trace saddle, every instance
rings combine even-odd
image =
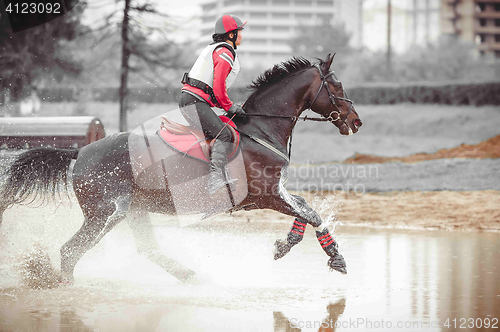
[[[161,122],[160,129],[157,133],[162,139],[167,144],[176,150],[192,157],[206,162],[210,162],[210,153],[214,140],[207,140],[202,130],[188,126],[183,125],[161,116]],[[240,135],[236,129],[236,126],[232,120],[225,116],[219,116],[223,123],[227,124],[227,127],[230,131],[233,138],[232,141],[232,147],[228,156],[229,160],[237,154],[240,141]]]

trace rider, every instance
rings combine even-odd
[[[241,43],[243,26],[247,23],[233,15],[224,15],[216,21],[215,32],[212,37],[213,43],[209,44],[201,53],[190,71],[184,75],[182,82],[184,85],[182,89],[179,104],[184,117],[192,126],[201,127],[207,139],[214,139],[210,157],[210,170],[208,182],[209,193],[213,194],[224,185],[236,182],[230,179],[227,168],[227,157],[231,144],[232,136],[230,131],[210,107],[220,107],[231,116],[235,114],[244,116],[245,112],[242,107],[232,102],[227,95],[227,90],[233,83],[240,69],[239,61],[235,51]],[[191,105],[195,107],[185,107]]]

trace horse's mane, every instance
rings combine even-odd
[[[281,81],[285,78],[298,72],[308,68],[312,66],[312,63],[308,60],[302,57],[294,57],[287,61],[274,65],[272,68],[267,70],[255,80],[252,83],[249,87],[254,92],[249,96],[248,100],[250,100],[257,94],[261,91]]]

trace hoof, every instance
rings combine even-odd
[[[192,271],[189,271],[189,272],[185,274],[179,278],[178,279],[183,282],[185,283],[189,283],[194,281],[196,278],[196,273]]]
[[[198,278],[196,274],[194,274],[182,279],[179,279],[182,283],[187,284],[192,284],[194,285],[203,283],[198,279]]]
[[[338,253],[335,256],[330,258],[327,264],[330,268],[331,270],[335,270],[343,274],[347,274],[346,265],[345,261],[342,255]]]
[[[211,276],[201,274],[194,274],[186,280],[184,281],[183,282],[184,285],[204,285],[213,284],[213,279],[212,281]]]
[[[68,273],[60,272],[59,279],[58,277],[59,281],[58,283],[60,287],[63,286],[70,286],[74,284],[74,278],[72,274]]]
[[[274,250],[274,261],[283,257],[290,251],[291,247],[287,242],[280,240],[276,240]]]
[[[71,286],[74,284],[74,281],[71,277],[71,279],[59,277],[58,287]]]
[[[196,274],[195,272],[190,270],[187,270],[181,273],[180,273],[176,276],[178,280],[179,280],[184,283],[194,283],[196,280]]]

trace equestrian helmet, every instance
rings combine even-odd
[[[232,15],[223,15],[223,16],[219,18],[216,22],[215,27],[215,34],[220,35],[222,35],[230,32],[236,30],[241,30],[247,22],[243,22],[239,17]]]

